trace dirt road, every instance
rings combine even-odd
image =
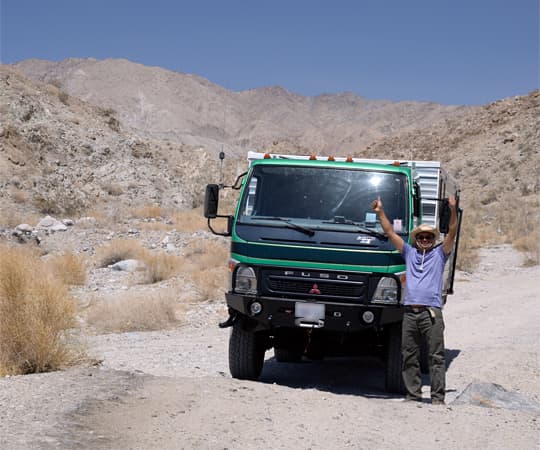
[[[66,372],[0,380],[1,401],[12,407],[0,417],[1,448],[202,449],[258,449],[397,448],[442,449],[465,448],[530,449],[540,446],[540,390],[538,281],[540,268],[521,268],[519,255],[507,246],[486,249],[483,253],[483,264],[474,275],[460,273],[456,285],[456,294],[451,297],[445,311],[448,365],[447,382],[447,406],[401,402],[401,398],[384,393],[383,368],[377,361],[361,359],[338,359],[296,364],[277,363],[269,351],[260,383],[230,379],[227,366],[227,345],[228,331],[205,325],[223,318],[218,307],[194,315],[190,325],[169,333],[132,333],[104,336],[89,342],[104,361],[100,368],[78,369]],[[429,387],[425,385],[424,397],[429,398]]]

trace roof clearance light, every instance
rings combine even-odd
[[[315,160],[317,159],[315,155],[313,154],[311,154],[309,158],[309,160]]]
[[[394,166],[398,167],[400,166],[400,162],[398,161],[394,161],[393,164]]]
[[[352,156],[347,156],[346,161],[347,162],[353,162],[353,160]]]
[[[270,153],[265,153],[264,155],[264,159],[271,159],[271,157]]]
[[[335,161],[335,159],[333,155],[331,155],[328,157],[328,161]]]

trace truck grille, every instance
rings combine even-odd
[[[351,274],[330,272],[312,271],[284,270],[262,270],[262,294],[266,295],[297,298],[300,299],[304,298],[308,299],[319,298],[337,301],[362,302],[365,298],[367,290],[367,285],[368,277],[364,274]]]

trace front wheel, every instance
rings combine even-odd
[[[265,347],[262,335],[258,332],[249,329],[245,320],[240,319],[235,321],[232,330],[229,341],[229,367],[232,378],[251,380],[257,380],[261,373],[264,361]]]

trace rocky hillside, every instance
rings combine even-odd
[[[42,213],[65,214],[81,214],[86,211],[127,206],[158,204],[165,207],[190,208],[200,204],[204,184],[218,179],[219,165],[202,147],[142,138],[127,130],[112,110],[95,106],[68,94],[54,85],[30,81],[10,66],[0,66],[0,187],[4,216],[13,216],[7,211],[20,210],[36,210]],[[230,159],[224,168],[225,173],[235,173],[239,170]]]
[[[3,210],[32,210],[59,214],[81,213],[93,209],[111,210],[123,206],[156,204],[173,208],[189,208],[201,204],[204,184],[219,181],[221,171],[216,152],[224,149],[228,156],[223,165],[224,180],[228,182],[245,169],[245,152],[252,148],[288,152],[316,152],[379,158],[432,159],[443,161],[460,183],[469,225],[487,227],[502,240],[513,239],[521,230],[528,234],[535,229],[540,208],[538,198],[540,130],[540,94],[537,90],[526,96],[505,99],[480,107],[452,107],[421,103],[397,103],[367,100],[350,94],[301,97],[277,87],[241,92],[228,91],[199,77],[146,67],[123,60],[68,60],[58,63],[30,60],[14,66],[0,66],[0,179]]]

